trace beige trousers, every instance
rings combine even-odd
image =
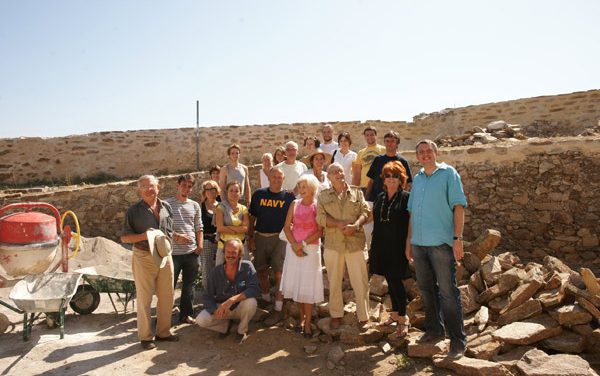
[[[200,314],[196,317],[196,322],[200,327],[219,332],[220,333],[225,333],[229,324],[229,320],[234,319],[240,320],[237,331],[240,334],[247,334],[249,321],[253,318],[257,308],[257,302],[255,298],[249,298],[240,302],[234,310],[230,311],[228,316],[223,319],[218,319],[206,310],[202,310]]]
[[[157,324],[156,325],[156,335],[162,337],[167,337],[171,335],[171,318],[174,299],[173,263],[170,255],[164,267],[159,269],[155,262],[153,257],[150,252],[133,247],[132,266],[136,290],[137,308],[137,321],[138,337],[140,341],[145,341],[152,340],[154,336],[151,324],[151,304],[154,293],[158,299],[156,309]]]
[[[340,252],[330,249],[325,248],[324,253],[324,260],[327,272],[329,283],[329,309],[331,318],[342,318],[344,313],[343,307],[342,284],[346,265],[348,272],[351,285],[355,295],[355,299],[357,306],[357,314],[359,321],[367,321],[369,317],[368,314],[368,300],[369,296],[368,273],[363,251],[353,252]]]

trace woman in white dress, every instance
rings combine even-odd
[[[302,175],[298,181],[298,189],[301,198],[296,200],[291,204],[287,214],[284,230],[288,241],[283,269],[282,280],[280,288],[285,298],[289,298],[301,304],[301,327],[306,338],[312,337],[311,321],[313,305],[324,300],[324,291],[321,259],[320,240],[322,233],[322,228],[316,223],[317,205],[315,194],[318,188],[318,180],[312,175]]]
[[[338,142],[339,148],[334,152],[333,157],[333,162],[338,162],[343,166],[345,178],[347,184],[352,184],[352,165],[357,157],[357,153],[349,149],[352,143],[351,135],[347,132],[341,132],[338,137]]]

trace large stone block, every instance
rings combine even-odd
[[[522,320],[533,316],[538,314],[542,312],[542,305],[539,300],[535,299],[530,299],[522,304],[500,315],[498,319],[498,325],[505,325],[513,322]]]
[[[489,309],[485,306],[481,306],[479,310],[475,315],[474,318],[474,322],[477,326],[477,328],[479,332],[483,331],[488,323],[490,318],[489,313]]]
[[[387,294],[388,292],[388,286],[387,282],[383,276],[373,274],[369,282],[369,290],[370,294],[376,295],[379,296],[383,296]]]
[[[550,313],[555,320],[561,325],[569,327],[576,325],[587,324],[592,320],[592,315],[586,310],[580,307],[579,304],[572,304],[560,307],[559,307]]]
[[[524,303],[524,302],[528,300],[539,290],[542,285],[541,280],[533,279],[528,282],[522,284],[515,290],[511,294],[507,306],[503,308],[500,312],[501,315]]]
[[[600,284],[594,274],[590,269],[586,268],[581,268],[580,273],[587,290],[591,294],[600,296]]]
[[[563,353],[580,353],[584,351],[586,343],[586,341],[584,337],[578,334],[568,331],[563,331],[560,335],[546,339],[540,342],[540,343],[545,349],[552,350]]]
[[[501,351],[502,347],[502,343],[498,340],[494,340],[490,334],[486,334],[477,336],[473,339],[468,341],[466,354],[474,358],[486,360],[490,360]]]
[[[547,290],[541,291],[534,295],[536,299],[540,301],[544,309],[549,309],[555,307],[563,303],[564,297],[564,293],[558,288],[556,288],[552,290]]]
[[[472,358],[464,356],[456,360],[450,359],[442,355],[437,355],[433,357],[434,366],[442,368],[449,369],[460,375],[475,376],[510,376],[510,373],[503,365],[485,360]]]
[[[476,300],[478,293],[476,289],[472,285],[467,284],[459,287],[460,292],[463,311],[464,315],[477,310],[480,308],[480,304],[478,304]]]
[[[416,333],[414,332],[409,334],[407,341],[407,349],[409,357],[426,358],[430,358],[434,355],[443,353],[447,351],[449,346],[449,342],[444,340],[439,341],[435,343],[418,343],[417,340],[421,335],[423,333]]]
[[[501,235],[499,231],[491,229],[486,229],[488,230],[483,231],[476,240],[466,246],[465,251],[470,252],[477,255],[481,259],[492,252],[498,244],[501,238]]]
[[[499,260],[494,256],[488,256],[483,260],[481,265],[480,272],[485,283],[489,286],[494,285],[502,272],[502,269]]]
[[[545,314],[523,321],[515,322],[507,325],[493,332],[492,335],[495,339],[511,344],[520,345],[528,345],[533,344],[544,339],[552,337],[561,333],[563,329],[556,321],[546,314]]]
[[[527,376],[571,376],[575,375],[588,376],[598,376],[590,367],[589,363],[577,355],[569,355],[565,354],[549,355],[542,351],[537,349],[532,349],[523,355],[523,356],[516,366],[521,374]]]

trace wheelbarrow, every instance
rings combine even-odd
[[[112,294],[116,294],[116,302],[122,303],[123,307],[123,315],[126,315],[128,311],[128,305],[131,301],[131,308],[134,309],[135,285],[131,273],[124,273],[120,274],[106,270],[102,266],[79,269],[76,271],[83,274],[83,280],[88,284],[83,284],[78,287],[74,297],[69,303],[71,308],[76,312],[83,315],[90,314],[96,310],[100,302],[100,293],[107,293],[116,315],[118,315],[119,311]]]
[[[65,312],[68,304],[74,295],[82,275],[78,273],[45,273],[36,275],[27,275],[21,281],[17,282],[11,291],[9,297],[23,313],[23,340],[25,341],[29,339],[34,320],[40,313],[58,313],[58,325],[60,329],[60,339],[64,339]]]

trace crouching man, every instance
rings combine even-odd
[[[257,302],[255,298],[260,293],[257,275],[251,262],[241,259],[243,252],[243,244],[237,239],[230,239],[224,245],[224,252],[225,260],[224,264],[216,266],[209,275],[206,285],[203,300],[205,309],[196,317],[196,323],[201,327],[220,332],[224,337],[228,334],[230,326],[230,320],[235,319],[240,320],[237,330],[237,340],[241,343],[247,338],[248,324],[256,312]]]

